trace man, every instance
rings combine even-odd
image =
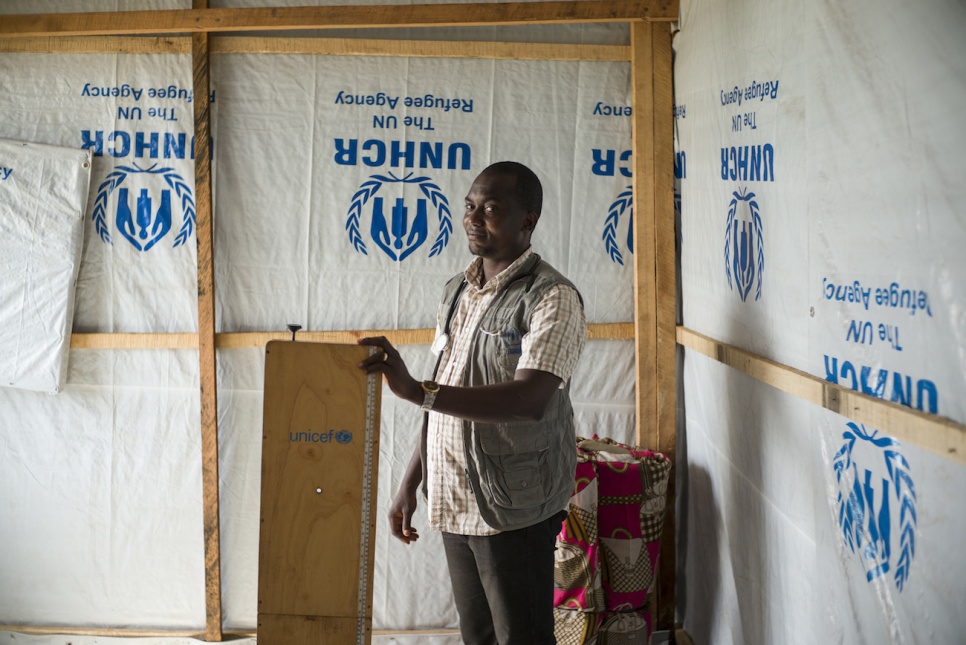
[[[433,380],[420,382],[410,375],[398,352],[383,338],[363,338],[358,342],[383,349],[359,365],[368,373],[383,373],[393,393],[427,410],[420,446],[414,453],[388,515],[393,535],[408,544],[419,538],[411,523],[420,482],[427,494],[430,528],[441,531],[465,644],[536,645],[554,642],[552,609],[554,546],[574,483],[575,455],[573,415],[568,384],[585,341],[586,326],[581,299],[574,286],[531,250],[530,239],[542,210],[542,186],[533,171],[516,162],[500,162],[487,167],[474,181],[465,200],[464,225],[470,251],[477,257],[464,272],[447,282],[438,316],[436,350],[439,358]]]

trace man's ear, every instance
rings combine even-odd
[[[528,211],[525,218],[524,223],[523,229],[532,233],[539,219],[539,214],[532,211]]]

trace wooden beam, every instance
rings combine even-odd
[[[673,116],[671,34],[668,23],[636,23],[631,26],[632,38],[633,127],[632,144],[634,159],[633,179],[636,353],[637,367],[637,439],[639,445],[668,455],[673,463],[667,493],[658,579],[656,610],[656,630],[673,628],[675,605],[675,530],[676,380],[676,261],[673,190]]]
[[[630,61],[629,46],[530,43],[520,42],[389,40],[345,38],[260,37],[218,36],[210,39],[210,54],[295,54],[339,56],[412,57],[463,58],[510,60],[600,61],[611,62]],[[191,37],[109,36],[67,36],[51,37],[0,38],[0,53],[114,53],[137,54],[191,54]]]
[[[0,52],[7,53],[112,53],[135,54],[184,54],[191,53],[191,37],[109,36],[46,36],[44,37],[10,37],[0,38]]]
[[[638,363],[638,438],[642,446],[663,452],[674,452],[676,432],[676,261],[673,189],[673,110],[670,30],[666,23],[645,23],[632,25],[632,73],[634,90],[632,147],[634,152],[633,194],[634,204],[635,319]]]
[[[677,258],[674,201],[673,81],[671,31],[669,23],[651,23],[646,26],[651,31],[653,106],[652,134],[654,141],[654,217],[657,326],[656,339],[656,374],[657,449],[669,455],[672,463],[667,489],[665,520],[662,533],[662,548],[658,581],[659,590],[656,620],[659,629],[673,629],[675,622],[676,596],[676,522],[677,350],[676,335],[677,313]]]
[[[195,143],[195,181],[198,294],[198,338],[200,375],[203,499],[206,605],[206,641],[222,641],[221,577],[220,572],[220,520],[218,463],[217,372],[215,336],[215,310],[210,123],[209,36],[203,32],[192,36]],[[207,4],[206,0],[194,0],[195,6]]]
[[[425,328],[424,329],[394,330],[299,331],[296,335],[296,340],[304,342],[349,343],[355,343],[357,339],[369,336],[384,336],[394,345],[428,344],[432,343],[435,329]],[[269,341],[276,340],[290,340],[292,336],[291,332],[257,332],[218,334],[217,345],[219,349],[254,347],[264,348]]]
[[[71,338],[70,349],[119,349],[123,350],[136,349],[196,349],[198,345],[198,335],[194,333],[72,333]]]
[[[0,624],[0,631],[31,635],[68,635],[123,638],[191,638],[196,639],[204,636],[196,630],[180,630],[176,629],[156,630],[97,627],[26,625],[12,625]],[[11,642],[17,642],[14,638]]]
[[[876,429],[885,434],[961,464],[966,464],[966,426],[945,417],[927,413],[853,390],[722,342],[707,337],[684,327],[677,327],[677,339],[682,346],[718,361],[773,387],[848,418]]]
[[[71,349],[117,349],[121,350],[140,349],[197,349],[199,345],[197,333],[74,333],[71,337]],[[316,342],[339,342],[350,343],[364,336],[384,336],[395,345],[431,344],[435,331],[431,328],[416,329],[386,330],[301,331],[296,334],[299,341]],[[264,347],[269,340],[289,340],[292,332],[257,332],[215,333],[215,348],[220,349],[251,347]],[[594,323],[588,325],[587,335],[590,340],[625,340],[634,338],[634,326],[630,323]]]
[[[635,348],[636,361],[636,434],[638,445],[658,451],[657,414],[657,331],[654,211],[653,191],[656,183],[654,142],[652,134],[654,113],[653,106],[651,32],[646,24],[636,24],[631,26],[632,44],[631,82],[632,86],[632,129],[633,173],[632,180],[633,200]]]
[[[290,54],[307,54],[341,56],[431,57],[517,60],[608,61],[630,61],[630,51],[628,46],[530,43],[478,41],[435,41],[334,38],[236,37],[221,36],[212,38],[212,54],[241,53]]]
[[[0,24],[0,36],[36,37],[45,36],[68,36],[207,33],[300,29],[424,27],[615,22],[658,21],[674,21],[678,19],[678,0],[604,0],[597,2],[575,1],[417,5],[342,6],[254,8],[199,8],[179,10],[63,13],[4,16]]]
[[[299,331],[296,335],[297,340],[307,342],[353,343],[360,338],[370,336],[384,336],[395,346],[412,345],[427,345],[432,343],[435,331],[432,327],[421,329],[317,331]],[[291,340],[291,332],[245,332],[243,333],[219,333],[216,338],[216,344],[219,349],[250,347],[263,347],[271,340]],[[588,325],[588,339],[597,340],[629,339],[633,338],[633,326],[629,323],[598,323]]]

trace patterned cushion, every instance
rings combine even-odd
[[[595,435],[590,441],[577,437],[578,461],[569,515],[557,539],[554,600],[557,642],[576,645],[647,642],[651,631],[649,602],[659,555],[666,495],[671,463],[665,455],[627,446]]]

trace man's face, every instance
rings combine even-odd
[[[465,199],[465,208],[463,220],[470,252],[477,256],[496,262],[511,262],[521,255],[530,244],[530,237],[538,217],[535,213],[527,211],[517,197],[514,188],[516,179],[512,175],[483,172],[473,183]]]

